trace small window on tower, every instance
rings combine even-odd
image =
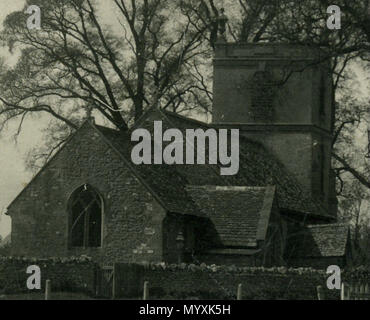
[[[325,91],[326,91],[325,84],[325,78],[323,73],[321,76],[320,82],[319,95],[319,105],[320,111],[319,109],[320,115],[321,116],[325,116],[325,107],[326,103],[325,103],[326,98]]]
[[[273,78],[271,73],[267,71],[257,71],[253,76],[252,80],[251,93],[251,112],[253,120],[258,121],[269,121],[269,122],[273,120],[273,102],[275,94],[276,88]]]

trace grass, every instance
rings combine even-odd
[[[12,294],[0,295],[0,300],[44,300],[45,296],[43,292],[38,293],[34,293],[16,294]],[[51,294],[51,300],[96,300],[84,294],[76,293],[60,292],[56,292]]]

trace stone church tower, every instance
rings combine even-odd
[[[333,96],[332,82],[330,74],[330,62],[321,62],[319,48],[277,44],[235,44],[220,42],[216,46],[216,52],[214,62],[214,87],[213,124],[224,128],[239,127],[242,135],[261,143],[280,160],[302,185],[311,196],[321,202],[331,215],[336,216],[337,204],[335,193],[335,178],[331,169],[331,148],[334,113],[332,100]]]

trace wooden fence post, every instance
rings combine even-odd
[[[349,300],[348,297],[348,288],[346,283],[342,282],[341,289],[341,300]]]
[[[94,281],[95,287],[95,297],[98,297],[100,295],[101,281],[101,275],[99,267],[96,264],[95,267],[95,277]]]
[[[45,293],[45,300],[50,300],[51,296],[51,282],[50,280],[46,280]]]
[[[113,300],[117,298],[117,282],[116,284],[117,280],[117,263],[114,263],[113,265],[113,269],[112,286],[112,298]]]
[[[358,282],[359,283],[352,282],[350,283],[342,283],[341,294],[341,300],[370,300],[369,290],[369,286],[368,283],[364,283]]]
[[[240,284],[238,285],[237,294],[237,300],[242,300],[243,296],[243,288],[242,284]]]
[[[365,288],[365,286],[362,282],[360,285],[360,291],[361,297],[360,295],[360,300],[364,300]]]
[[[317,286],[317,290],[318,300],[325,300],[325,294],[322,286]]]
[[[148,300],[149,298],[149,282],[147,281],[145,281],[144,284],[143,296],[143,300]]]

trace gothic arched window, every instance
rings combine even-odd
[[[102,225],[103,203],[102,199],[95,189],[88,185],[84,185],[75,190],[72,195],[69,202],[70,226],[69,231],[70,247],[101,247],[102,231]]]
[[[251,111],[253,120],[260,121],[273,121],[273,101],[275,96],[276,86],[273,80],[273,77],[271,73],[267,71],[258,71],[254,73],[252,78],[251,107]]]

